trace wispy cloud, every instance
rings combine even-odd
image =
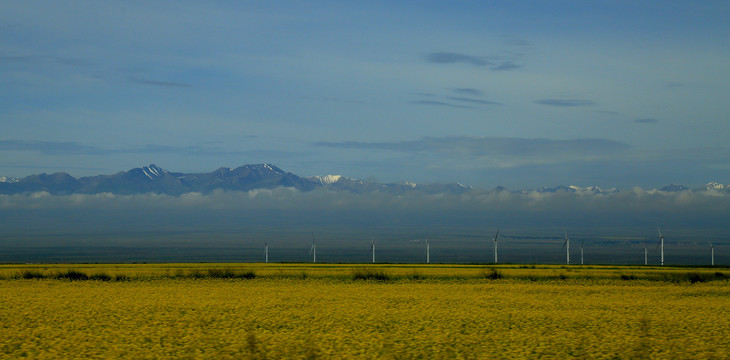
[[[542,99],[540,100],[536,100],[535,103],[543,105],[559,107],[572,107],[591,106],[596,104],[594,101],[582,99]]]
[[[473,107],[461,105],[449,103],[441,101],[429,100],[418,100],[411,103],[421,105],[442,106],[446,107],[463,108],[471,108]]]
[[[28,55],[23,55],[25,56],[0,56],[0,63],[29,63],[34,61],[36,59],[32,56]]]
[[[464,63],[477,66],[483,66],[492,65],[492,62],[488,61],[482,57],[463,54],[459,53],[449,52],[433,52],[425,55],[425,60],[431,63],[443,64]]]
[[[146,79],[142,79],[131,77],[130,76],[129,80],[134,83],[144,85],[177,88],[188,88],[193,86],[192,84],[177,82],[161,81]]]
[[[505,71],[517,69],[522,67],[522,65],[518,64],[517,60],[522,57],[522,53],[510,52],[505,54],[485,56],[479,56],[453,52],[432,52],[425,55],[424,57],[427,62],[438,64],[453,64],[462,63],[482,67],[487,67],[491,70],[496,71]]]
[[[658,123],[656,122],[660,121],[654,118],[642,118],[634,120],[634,122],[638,123],[647,124]]]
[[[458,94],[460,94],[472,96],[482,96],[483,92],[480,90],[472,88],[457,88],[453,89],[453,91]]]
[[[99,154],[99,149],[91,146],[82,145],[75,142],[58,142],[36,141],[10,140],[0,140],[0,151],[31,151],[49,155],[56,154]]]
[[[447,99],[456,101],[473,103],[487,105],[503,105],[503,104],[496,102],[484,100],[470,98],[462,97],[447,97]]]
[[[37,64],[48,63],[76,67],[87,67],[92,64],[88,61],[83,59],[77,58],[55,56],[35,55],[4,55],[0,57],[0,63],[30,64]]]
[[[503,71],[514,70],[522,67],[522,66],[511,61],[505,61],[495,66],[490,68],[491,70],[498,71]]]
[[[569,154],[582,155],[614,153],[629,148],[629,145],[616,141],[604,139],[584,139],[566,140],[490,137],[464,137],[427,137],[419,140],[395,142],[320,142],[316,145],[337,148],[362,149],[378,149],[405,152],[415,152],[459,154],[479,157],[492,155],[507,156],[530,156],[537,157],[565,155]]]
[[[150,144],[140,147],[120,148],[114,149],[85,145],[74,142],[25,141],[23,140],[0,140],[0,152],[5,151],[22,151],[37,152],[46,155],[95,155],[100,156],[114,154],[159,154],[170,153],[200,155],[219,155],[237,153],[216,147],[204,146],[173,146]]]

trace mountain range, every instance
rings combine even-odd
[[[335,175],[308,177],[301,177],[269,164],[244,165],[237,168],[220,168],[210,173],[183,173],[171,172],[152,164],[151,165],[120,172],[112,175],[100,175],[76,178],[64,172],[48,174],[31,175],[21,179],[6,177],[0,178],[0,194],[30,193],[43,191],[56,195],[110,193],[126,195],[144,193],[157,193],[175,195],[192,192],[209,193],[215,190],[234,191],[246,191],[256,189],[270,189],[278,187],[288,187],[303,191],[309,191],[324,187],[330,189],[362,193],[374,191],[397,193],[416,190],[431,193],[449,192],[458,194],[472,189],[460,184],[440,184],[418,185],[410,183],[400,184],[384,184]]]
[[[177,195],[192,192],[209,193],[215,190],[234,191],[245,191],[264,188],[288,187],[303,191],[309,191],[320,188],[337,191],[345,191],[357,193],[365,193],[377,191],[397,194],[415,191],[432,194],[439,193],[447,193],[458,194],[471,191],[472,187],[456,183],[443,184],[383,183],[350,178],[338,175],[303,177],[285,171],[273,165],[265,164],[244,165],[236,168],[220,168],[210,173],[188,173],[170,172],[153,164],[110,175],[100,175],[84,177],[74,177],[64,172],[33,175],[20,179],[9,177],[0,177],[0,194],[14,194],[39,192],[43,191],[56,195],[109,193],[125,195],[145,193],[155,193]],[[569,192],[594,194],[613,193],[620,191],[615,188],[605,190],[595,186],[585,187],[559,185],[555,187],[543,187],[538,189],[514,191],[520,193],[536,192],[545,193]],[[656,190],[666,192],[689,191],[715,191],[730,192],[730,186],[712,182],[699,189],[691,189],[683,185],[668,185]],[[492,191],[511,191],[501,186]]]

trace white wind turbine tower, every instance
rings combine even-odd
[[[566,250],[566,264],[570,265],[570,241],[567,235],[567,229],[565,232],[565,240],[563,246]]]
[[[269,257],[268,244],[269,243],[265,242],[265,263],[268,263]]]
[[[312,255],[313,255],[313,263],[316,263],[316,243],[314,237],[314,233],[312,236],[312,246],[311,246],[309,254]]]
[[[493,239],[494,243],[494,263],[497,263],[498,261],[498,240],[499,232],[500,230],[498,229]]]
[[[708,240],[709,243],[711,247],[711,265],[714,266],[714,246],[711,241]]]
[[[584,245],[585,239],[582,239],[580,247],[581,259],[581,265],[584,265],[584,253],[583,248],[584,250]]]
[[[372,263],[375,263],[375,247],[374,240],[374,236],[375,235],[371,236],[371,247],[372,259]]]
[[[659,241],[659,242],[657,246],[661,248],[660,255],[660,263],[663,267],[664,263],[664,237],[659,226],[658,225]]]
[[[648,265],[648,253],[646,243],[646,237],[644,237],[644,245],[643,249],[644,255],[644,265]]]
[[[429,240],[426,240],[426,263],[429,264],[430,264],[430,247]]]

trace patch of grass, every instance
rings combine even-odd
[[[235,271],[231,269],[227,269],[213,268],[207,270],[207,276],[205,277],[216,278],[224,278],[229,279],[238,277]]]
[[[711,273],[693,272],[688,272],[684,273],[677,273],[663,274],[662,280],[677,283],[684,282],[697,283],[701,283],[711,281],[722,280],[726,279],[725,275],[720,272]]]
[[[239,273],[239,278],[250,279],[252,279],[256,277],[256,275],[254,271],[247,271],[240,274]]]
[[[55,276],[57,279],[61,279],[74,281],[85,280],[89,280],[89,276],[85,273],[76,270],[70,269],[65,272],[60,273]]]
[[[711,275],[707,274],[704,274],[696,272],[690,272],[686,274],[688,280],[692,283],[704,282],[712,280],[711,279]]]
[[[46,278],[46,275],[39,271],[29,270],[23,270],[20,274],[19,278],[26,279],[41,279]]]
[[[105,281],[111,281],[112,279],[113,278],[109,275],[105,273],[97,273],[88,277],[88,280]]]
[[[385,281],[390,280],[390,276],[382,270],[378,270],[367,268],[359,268],[357,269],[353,269],[352,276],[353,280],[368,280]]]
[[[198,269],[192,269],[186,274],[182,273],[181,277],[186,278],[192,278],[199,279],[204,278],[207,276],[206,275],[202,270]]]
[[[128,276],[124,274],[118,274],[114,276],[114,281],[122,282],[123,281],[131,281],[131,278]]]
[[[239,272],[231,268],[211,268],[207,269],[192,269],[187,272],[180,270],[176,271],[174,275],[170,276],[171,278],[188,279],[209,279],[213,278],[220,279],[251,279],[256,277],[256,273],[251,270]]]
[[[482,273],[483,277],[492,280],[504,279],[504,275],[500,272],[493,268],[488,271],[485,268]]]
[[[638,278],[634,275],[632,274],[626,275],[628,274],[621,274],[620,277],[621,280],[635,280]]]
[[[416,271],[414,271],[405,276],[409,280],[423,280],[427,278],[422,274]]]

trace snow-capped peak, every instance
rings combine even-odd
[[[278,168],[267,163],[264,163],[262,166],[266,169],[273,172],[278,173],[282,173],[281,169]]]
[[[20,181],[16,178],[12,177],[7,177],[4,176],[0,177],[0,183],[14,183]]]
[[[156,177],[162,177],[167,172],[154,164],[150,164],[149,166],[146,166],[141,169],[144,174],[149,178],[152,179]]]
[[[705,188],[707,190],[724,190],[728,187],[727,186],[716,182],[711,182],[707,184],[706,183]]]
[[[313,178],[314,180],[319,182],[324,185],[327,185],[335,183],[339,181],[342,177],[341,175],[325,175],[323,176],[314,176]]]

